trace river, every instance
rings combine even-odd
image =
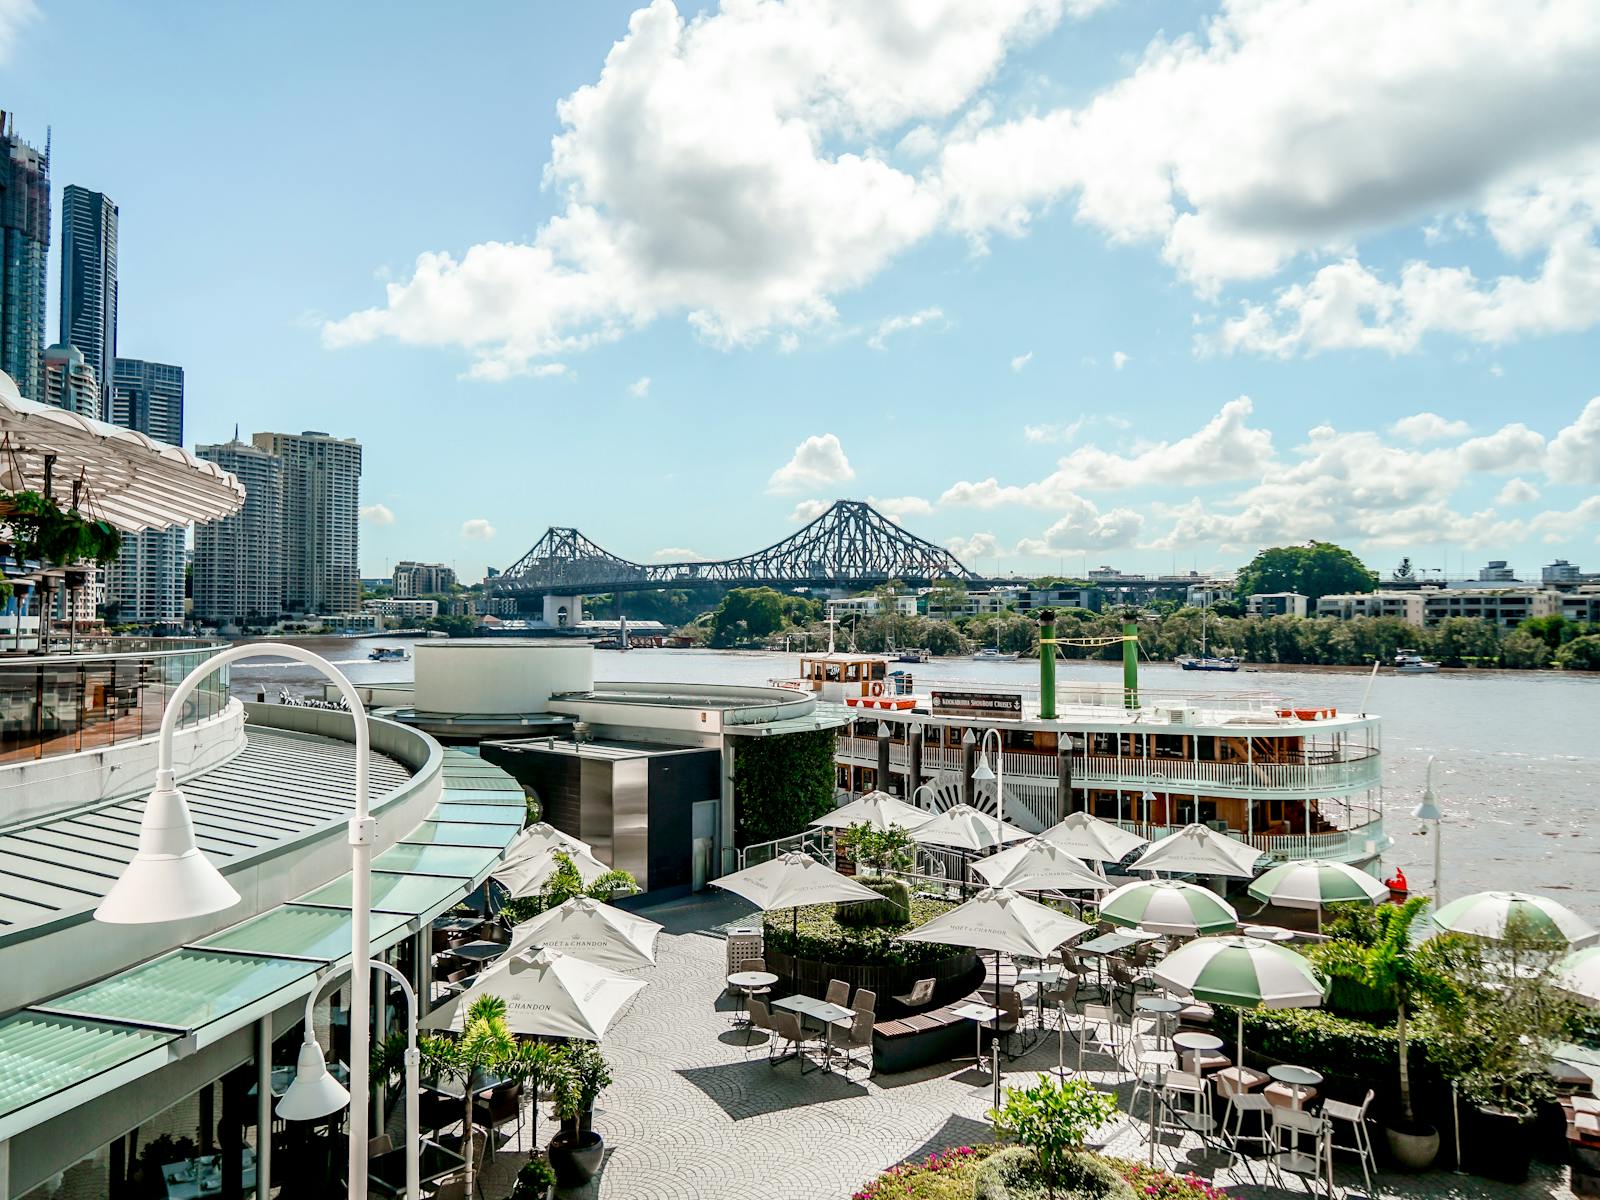
[[[1427,758],[1436,755],[1435,792],[1444,813],[1443,876],[1445,898],[1492,887],[1548,893],[1600,924],[1600,837],[1592,827],[1600,799],[1600,677],[1546,672],[1454,672],[1408,677],[1381,675],[1371,683],[1365,673],[1310,668],[1217,674],[1186,673],[1169,664],[1143,664],[1139,673],[1142,687],[1190,692],[1270,691],[1302,707],[1325,706],[1382,714],[1387,828],[1395,843],[1383,865],[1402,867],[1416,889],[1428,890],[1432,873],[1430,839],[1410,814],[1422,789]],[[798,656],[771,653],[683,650],[596,651],[597,680],[688,681],[756,684],[798,674]],[[338,663],[354,682],[402,682],[411,679],[411,662],[372,662],[367,655],[376,646],[409,646],[400,639],[298,638],[298,642]],[[954,659],[907,667],[923,690],[930,681],[1036,684],[1038,662],[982,663]],[[253,698],[262,687],[274,698],[281,686],[300,693],[315,689],[314,675],[299,665],[247,661],[232,668],[233,694]],[[1119,663],[1069,660],[1057,668],[1061,685],[1078,680],[1118,685]]]

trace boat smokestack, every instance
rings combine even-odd
[[[1043,609],[1037,614],[1040,625],[1040,685],[1041,689],[1040,718],[1046,720],[1054,720],[1056,715],[1056,612],[1050,609]]]
[[[1138,645],[1136,620],[1130,615],[1123,623],[1123,640],[1124,706],[1129,709],[1140,708],[1138,688]]]

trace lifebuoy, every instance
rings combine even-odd
[[[870,694],[873,696],[882,696],[884,693],[884,686],[882,681],[872,681]]]

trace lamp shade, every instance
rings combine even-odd
[[[972,779],[976,782],[992,782],[997,778],[989,763],[985,752],[980,759],[972,774]]]
[[[298,1057],[295,1077],[276,1106],[276,1113],[281,1119],[300,1121],[317,1119],[339,1111],[350,1102],[349,1092],[329,1073],[321,1045],[312,1039],[302,1043]]]
[[[177,921],[224,911],[239,902],[239,895],[197,847],[189,808],[170,771],[159,772],[155,790],[149,795],[141,823],[138,851],[93,913],[98,921],[119,924],[145,924]]]

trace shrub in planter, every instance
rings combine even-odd
[[[912,899],[909,906],[911,919],[904,924],[858,927],[839,924],[832,904],[805,907],[787,918],[773,918],[764,923],[765,946],[768,950],[821,961],[904,966],[927,964],[949,957],[952,948],[934,943],[898,942],[897,937],[952,907],[942,902]]]
[[[973,1193],[974,1200],[1048,1200],[1071,1197],[1075,1200],[1135,1200],[1135,1191],[1113,1163],[1098,1156],[1079,1152],[1064,1155],[1058,1162],[1053,1175],[1047,1176],[1036,1154],[1025,1146],[1015,1146],[996,1152],[978,1168]]]
[[[911,895],[909,887],[899,879],[870,877],[857,877],[858,882],[883,896],[882,900],[842,902],[835,905],[834,919],[837,924],[851,928],[886,926],[906,926],[911,920]]]
[[[586,1184],[598,1170],[604,1154],[604,1139],[592,1129],[593,1107],[600,1092],[613,1081],[609,1066],[597,1046],[588,1042],[577,1041],[568,1044],[562,1051],[554,1075],[552,1090],[556,1114],[561,1122],[561,1130],[548,1146],[550,1161],[561,1187],[577,1187]]]
[[[552,1193],[556,1183],[556,1175],[548,1161],[541,1157],[533,1157],[518,1171],[508,1200],[546,1200]]]
[[[1097,1160],[1079,1153],[1088,1135],[1117,1116],[1116,1098],[1093,1087],[1087,1080],[1077,1078],[1061,1081],[1041,1073],[1038,1084],[1028,1088],[1007,1088],[1004,1106],[989,1113],[997,1130],[1031,1150],[1035,1161],[1034,1172],[1050,1200],[1060,1191],[1094,1200],[1131,1200],[1131,1190],[1118,1174]],[[997,1173],[1011,1170],[1004,1165],[995,1169]]]

